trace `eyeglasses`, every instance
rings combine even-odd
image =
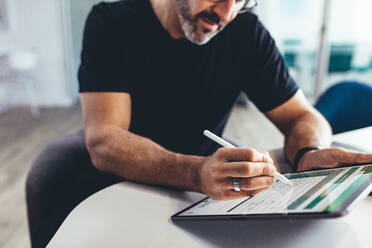
[[[255,0],[241,0],[239,1],[244,1],[244,5],[243,6],[238,13],[240,14],[243,13],[247,12],[251,10],[258,5],[258,2]],[[236,4],[238,4],[239,0],[236,0]]]
[[[244,13],[249,11],[258,5],[257,1],[255,0],[235,0],[234,7],[239,10],[238,12],[239,14]],[[207,0],[214,3],[220,3],[225,1],[227,0]]]

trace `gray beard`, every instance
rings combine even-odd
[[[216,35],[222,30],[222,28],[217,30],[218,31],[206,33],[202,35],[197,33],[197,22],[198,18],[193,18],[191,15],[189,6],[187,0],[174,0],[175,5],[178,11],[177,12],[181,26],[185,35],[188,40],[195,44],[199,45],[203,45],[207,43]]]

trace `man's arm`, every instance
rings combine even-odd
[[[295,95],[282,105],[266,113],[266,115],[280,130],[285,136],[285,154],[288,160],[293,164],[295,155],[299,149],[311,146],[330,147],[332,132],[328,123],[320,113],[308,103],[303,93],[299,90]],[[367,163],[372,162],[372,154],[364,154],[351,152],[337,148],[327,148],[306,152],[298,164],[298,171],[303,171],[316,168],[330,168],[345,164],[350,164]]]
[[[321,114],[310,105],[300,89],[296,94],[285,103],[266,114],[271,121],[276,125],[285,136],[285,154],[288,160],[292,163],[297,152],[300,148],[312,146],[330,147],[332,132],[328,123]]]
[[[194,156],[184,156],[167,151],[162,147],[148,139],[134,134],[128,131],[130,126],[131,106],[130,95],[125,93],[83,93],[81,96],[84,118],[84,127],[87,146],[93,163],[97,169],[116,174],[126,179],[145,183],[166,185],[190,190],[199,191],[199,169],[204,162],[206,158]],[[183,176],[183,180],[175,180],[181,175]]]
[[[161,185],[201,192],[206,194],[213,199],[227,200],[256,194],[267,188],[275,181],[274,176],[275,168],[269,158],[265,155],[249,148],[240,149],[222,148],[211,156],[205,157],[186,155],[170,152],[147,138],[134,134],[129,131],[131,115],[131,102],[130,95],[125,93],[81,93],[81,100],[83,113],[86,144],[94,166],[99,170],[118,175],[128,180],[151,184]],[[240,192],[233,191],[232,177],[241,177],[241,184],[244,191]]]

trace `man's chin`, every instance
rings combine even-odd
[[[200,39],[188,39],[189,41],[197,45],[201,45],[199,46],[207,44],[211,39],[210,37],[206,37],[208,38]]]
[[[182,26],[185,35],[188,40],[193,43],[199,45],[203,45],[207,43],[223,29],[219,28],[215,29],[215,27],[210,27],[206,25],[201,25],[201,23],[193,22],[195,23],[189,22],[184,22]]]
[[[188,40],[195,44],[200,45],[204,45],[210,41],[218,32],[203,32],[207,30],[203,30],[199,33],[194,33],[187,35],[186,36]]]

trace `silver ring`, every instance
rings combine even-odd
[[[239,192],[241,191],[240,182],[240,180],[238,179],[233,179],[233,181],[234,191]]]

